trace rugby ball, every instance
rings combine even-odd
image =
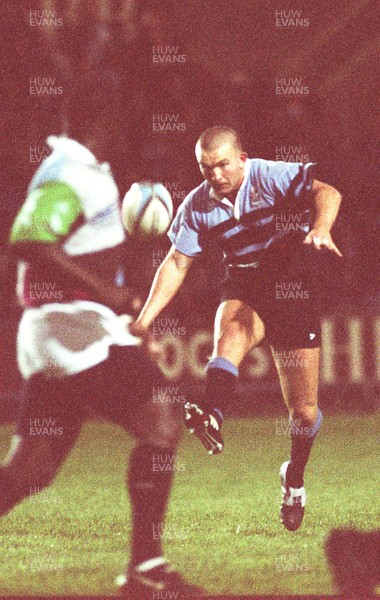
[[[125,195],[122,203],[121,214],[122,221],[126,230],[131,236],[142,237],[154,237],[164,234],[168,229],[172,219],[173,213],[173,205],[170,193],[161,183],[144,182],[132,183],[132,185]]]

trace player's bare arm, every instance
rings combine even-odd
[[[186,255],[178,251],[173,244],[167,256],[158,269],[152,284],[148,298],[140,314],[135,323],[131,325],[131,332],[137,335],[140,334],[150,326],[153,321],[169,303],[177,293],[183,282],[195,258]]]
[[[72,260],[62,249],[59,243],[19,242],[11,245],[11,249],[16,256],[30,262],[39,261],[46,265],[47,269],[55,271],[59,275],[63,276],[76,284],[80,284],[92,293],[96,299],[117,312],[129,310],[137,310],[140,302],[130,289],[120,288],[106,284],[98,277]]]
[[[315,221],[311,230],[305,239],[304,243],[313,245],[318,250],[325,247],[341,257],[341,253],[333,241],[330,233],[339,211],[341,200],[341,194],[334,187],[314,179],[312,189],[312,194],[314,198],[316,213]]]

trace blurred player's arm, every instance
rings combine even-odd
[[[122,312],[136,307],[137,297],[127,288],[121,288],[114,286],[105,284],[102,280],[73,261],[62,249],[59,243],[55,243],[22,242],[13,245],[13,251],[20,258],[29,262],[37,262],[44,264],[47,270],[63,275],[69,280],[76,284],[80,285],[91,292],[96,300],[117,312]]]
[[[101,302],[118,312],[125,311],[133,306],[135,298],[130,290],[105,284],[101,279],[76,263],[62,250],[62,244],[73,226],[82,215],[82,208],[79,200],[69,187],[63,184],[52,184],[31,193],[20,210],[13,225],[10,236],[10,248],[12,253],[26,262],[42,264],[50,271],[86,288]]]
[[[153,321],[162,311],[173,298],[176,294],[181,286],[194,260],[194,257],[190,257],[178,251],[174,245],[173,245],[158,270],[153,281],[148,298],[135,323],[131,325],[131,331],[137,335],[142,333],[147,330]]]
[[[304,240],[304,244],[311,244],[318,249],[325,247],[332,251],[336,254],[341,257],[341,253],[333,241],[330,233],[339,211],[341,200],[341,195],[334,187],[314,179],[311,191],[315,206],[315,220],[311,230]]]

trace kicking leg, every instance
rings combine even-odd
[[[281,468],[281,473],[284,495],[281,513],[284,525],[291,530],[298,529],[302,521],[306,496],[304,488],[304,473],[313,443],[322,422],[322,413],[318,407],[319,348],[307,348],[289,351],[276,350],[272,350],[280,380],[281,387],[284,399],[289,411],[290,422],[291,444],[290,461],[283,464]]]
[[[259,343],[264,338],[265,332],[263,323],[255,311],[242,301],[233,299],[224,301],[219,307],[216,315],[214,333],[214,347],[212,357],[206,368],[206,393],[204,401],[197,404],[188,403],[185,407],[186,411],[186,424],[189,430],[197,435],[210,454],[217,454],[223,450],[223,441],[220,430],[223,419],[223,414],[219,407],[222,399],[230,400],[235,392],[239,365],[251,348]]]

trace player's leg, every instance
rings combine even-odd
[[[17,433],[13,436],[10,450],[3,464],[0,468],[0,515],[4,515],[23,499],[42,490],[52,483],[55,475],[78,437],[81,427],[81,421],[77,413],[69,417],[65,408],[68,402],[66,396],[64,405],[60,402],[66,394],[64,380],[45,379],[41,376],[35,376],[25,384],[23,402],[17,428]]]
[[[286,260],[275,261],[271,266],[266,285],[267,311],[265,320],[267,337],[271,346],[280,381],[283,397],[289,412],[291,445],[290,460],[283,463],[280,470],[283,499],[281,507],[281,519],[286,528],[290,530],[298,529],[302,522],[306,497],[304,486],[304,473],[313,443],[322,421],[322,414],[318,407],[318,388],[321,335],[320,308],[320,285],[319,269],[316,253],[311,251],[298,238],[290,241],[288,251],[282,253]]]
[[[170,565],[164,557],[162,541],[166,512],[176,466],[177,447],[182,433],[181,413],[165,396],[161,398],[157,396],[157,390],[165,388],[163,377],[156,365],[151,362],[140,348],[112,348],[110,359],[107,361],[108,377],[101,378],[106,385],[102,391],[106,401],[101,413],[104,417],[118,424],[135,437],[136,443],[130,455],[127,477],[127,487],[132,509],[131,556],[126,576],[119,577],[117,582],[125,594],[136,600],[148,592],[152,594],[161,591],[177,593],[184,590],[200,593],[199,589],[185,583],[177,572],[170,569]],[[107,401],[108,395],[112,395],[112,403]]]
[[[212,356],[206,367],[206,391],[205,398],[197,404],[186,404],[186,426],[197,435],[210,454],[221,452],[223,448],[223,442],[220,431],[223,415],[219,405],[225,399],[229,400],[234,394],[237,382],[239,365],[251,348],[259,343],[265,337],[265,330],[263,322],[255,311],[243,301],[236,299],[228,299],[221,303],[216,314],[214,332],[214,346]],[[205,424],[205,414],[207,422]]]
[[[127,482],[129,495],[132,507],[131,566],[141,565],[144,561],[163,557],[162,538],[168,501],[172,487],[177,453],[177,448],[182,431],[180,415],[175,413],[172,405],[146,403],[135,413],[133,425],[129,428],[136,437],[137,441],[130,455]]]
[[[283,396],[288,408],[291,426],[291,439],[292,445],[287,477],[290,484],[294,487],[301,487],[303,483],[303,478],[306,465],[314,439],[322,420],[322,414],[318,406],[318,385],[320,348],[307,348],[281,352],[272,349],[280,381]],[[291,354],[294,358],[290,360],[282,357]]]
[[[297,529],[301,524],[306,497],[304,490],[304,472],[316,436],[322,422],[322,413],[318,407],[318,386],[320,349],[318,347],[289,350],[281,350],[271,347],[279,376],[283,396],[289,412],[291,441],[290,460],[282,465],[281,474],[286,497],[282,507],[282,516],[283,522],[287,528],[292,530]]]

